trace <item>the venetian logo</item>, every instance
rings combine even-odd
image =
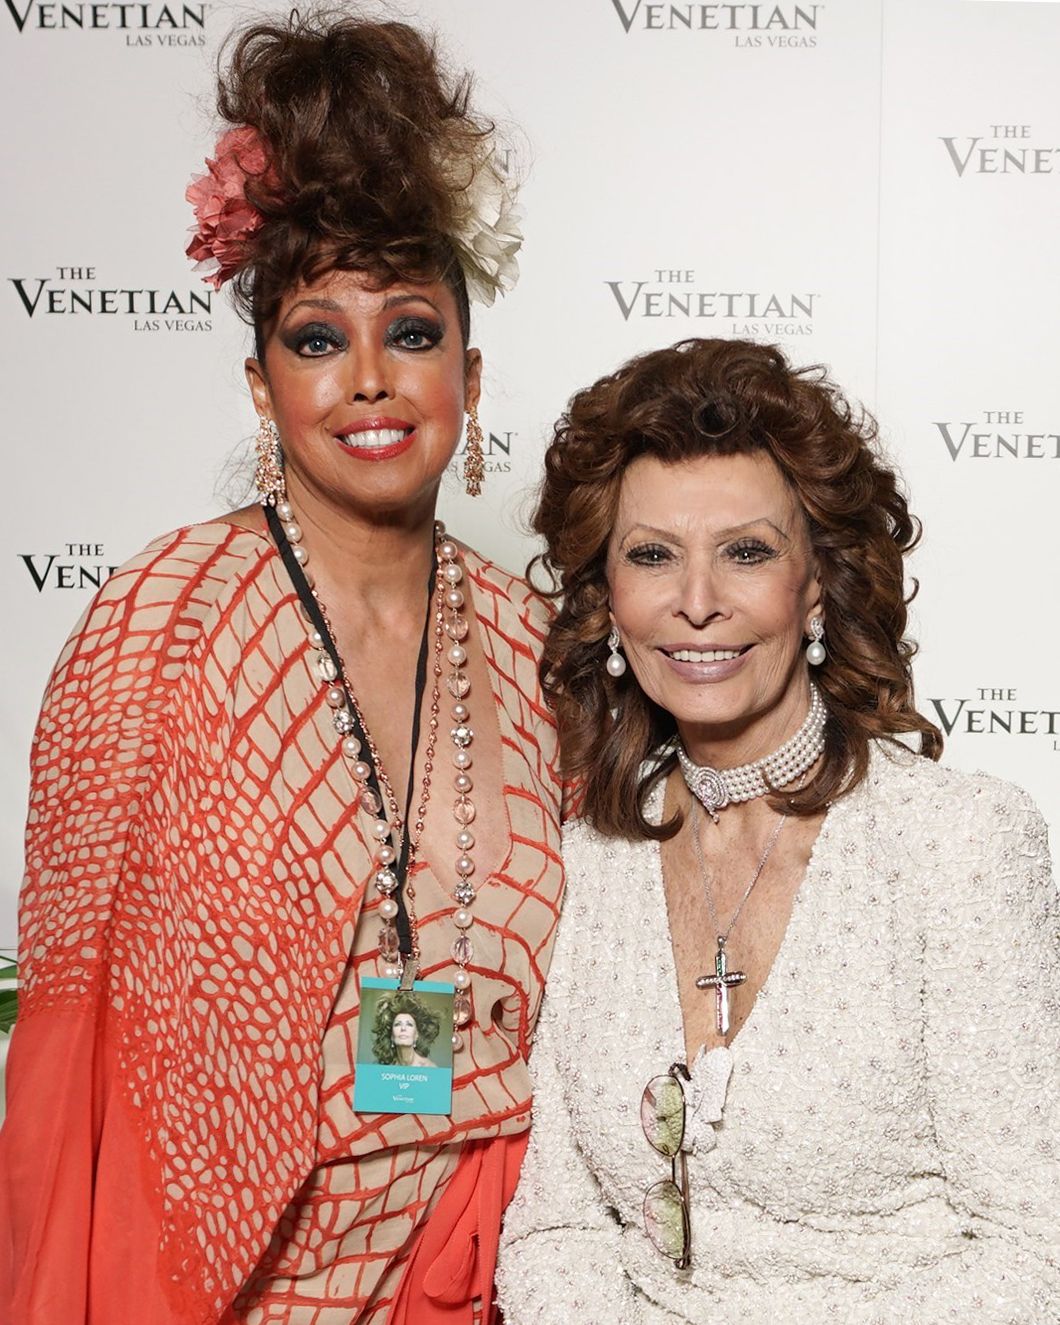
[[[132,3],[77,2],[69,3],[44,0],[5,0],[7,10],[19,33],[30,31],[106,31],[124,34],[127,46],[168,46],[181,47],[205,45],[206,4],[146,3],[142,0]]]
[[[103,543],[90,542],[64,543],[60,552],[18,554],[38,593],[48,590],[98,590],[117,568],[105,562]]]
[[[817,293],[766,289],[704,288],[693,269],[654,269],[649,279],[604,282],[624,322],[635,318],[698,321],[722,324],[719,332],[725,336],[773,339],[812,334]]]
[[[108,285],[98,281],[95,267],[80,265],[56,267],[54,276],[12,277],[8,280],[18,304],[31,320],[60,316],[97,319],[110,317],[124,319],[138,332],[210,332],[213,328],[211,317],[213,292],[205,289],[178,290],[174,288],[140,285]]]
[[[999,409],[983,411],[979,419],[933,421],[932,426],[952,461],[983,460],[1060,460],[1060,431],[1036,427],[1026,422],[1024,410]]]
[[[517,444],[518,433],[511,431],[484,431],[483,442],[484,469],[486,474],[510,473],[512,468],[511,458],[513,449]],[[462,468],[462,460],[467,448],[466,438],[462,438],[454,457],[448,467],[448,473],[459,476]]]
[[[959,178],[989,175],[1011,176],[1039,176],[1060,173],[1060,147],[1036,140],[1031,126],[1024,124],[993,124],[980,134],[961,137],[940,137],[948,162]]]
[[[969,696],[961,698],[928,698],[933,713],[929,712],[947,737],[955,735],[961,736],[1036,737],[1051,740],[1053,750],[1060,753],[1060,710],[1027,706],[1019,702],[1016,689],[1012,687],[979,687]]]
[[[655,0],[609,0],[624,31],[707,33],[727,35],[734,46],[745,48],[807,48],[817,45],[818,21],[824,4],[704,3],[660,3]]]

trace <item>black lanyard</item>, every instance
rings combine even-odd
[[[404,896],[411,851],[410,818],[415,781],[415,765],[420,733],[422,704],[426,683],[432,609],[436,577],[436,563],[433,554],[427,585],[427,609],[417,662],[409,771],[400,848],[396,862],[390,866],[399,881],[394,897],[398,908],[395,923],[399,938],[399,949],[404,960],[412,955],[412,930]],[[274,508],[264,506],[265,516],[280,555],[301,603],[321,638],[343,688],[347,693],[347,705],[353,724],[352,733],[362,744],[362,757],[370,769],[367,784],[384,805],[385,801],[377,770],[372,759],[368,738],[345,682],[342,661],[323,615]]]

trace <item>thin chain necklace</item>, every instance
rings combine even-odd
[[[713,975],[705,974],[695,980],[698,989],[714,989],[716,1001],[716,1025],[720,1034],[727,1034],[730,1024],[729,990],[746,981],[746,972],[727,970],[726,944],[752,891],[757,883],[774,848],[787,818],[786,814],[781,814],[769,837],[755,870],[728,924],[723,931],[717,912],[709,875],[705,864],[699,830],[701,814],[698,798],[693,797],[689,816],[694,852],[716,940],[715,970]]]
[[[471,688],[463,642],[469,633],[458,548],[439,521],[435,523],[434,672],[420,801],[409,830],[354,692],[323,602],[315,589],[302,534],[289,501],[282,497],[273,508],[265,506],[266,517],[299,595],[310,647],[316,652],[315,671],[323,684],[343,756],[358,787],[358,806],[372,816],[373,878],[381,923],[378,939],[382,974],[410,988],[418,972],[421,956],[410,869],[422,836],[428,808],[441,709],[442,658],[446,637],[450,644],[444,655],[451,669],[444,682],[451,699],[453,758],[458,882],[453,891],[455,936],[451,949],[455,970],[453,1050],[463,1048],[461,1029],[472,1021],[471,976],[467,969],[474,956],[471,907],[477,893],[470,880],[475,868],[471,852],[476,842],[470,827],[477,813],[472,799],[470,710],[464,702]],[[419,686],[418,682],[407,804],[411,805],[419,716]],[[407,902],[411,950],[403,954],[397,923]]]

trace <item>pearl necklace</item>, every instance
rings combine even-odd
[[[689,788],[717,824],[719,811],[730,804],[745,802],[787,785],[809,770],[824,751],[827,712],[818,688],[810,682],[811,700],[808,714],[799,730],[776,751],[756,761],[732,769],[722,770],[695,764],[679,741],[677,751],[682,773]]]
[[[399,877],[392,867],[398,859],[405,826],[399,806],[349,680],[324,603],[316,591],[301,530],[290,502],[282,497],[274,505],[284,533],[330,635],[340,669],[303,604],[301,611],[308,628],[308,643],[315,652],[314,668],[323,686],[342,754],[358,787],[358,806],[374,818],[369,833],[374,842],[373,883],[379,898],[379,945],[381,972],[386,978],[398,978],[417,970],[421,959],[411,869],[426,820],[439,724],[443,649],[450,669],[444,684],[451,699],[454,806],[457,884],[453,891],[455,936],[450,949],[456,970],[452,1046],[457,1051],[465,1044],[460,1030],[472,1021],[471,977],[467,968],[474,957],[471,908],[475,898],[472,824],[477,811],[469,793],[473,790],[471,746],[474,736],[466,703],[472,685],[466,671],[467,653],[463,643],[469,632],[458,547],[446,534],[442,522],[435,523],[435,554],[438,568],[434,620],[434,674],[421,796],[409,839],[405,890],[412,933],[412,952],[408,961],[402,961],[397,928]],[[368,783],[374,771],[387,802],[386,806]],[[365,759],[361,740],[354,733],[358,722],[372,761]]]

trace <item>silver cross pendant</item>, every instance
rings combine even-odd
[[[722,1035],[727,1034],[730,1025],[729,1006],[729,993],[730,989],[746,981],[746,973],[739,971],[728,972],[724,937],[719,936],[717,940],[717,951],[715,961],[715,971],[714,975],[704,974],[695,980],[696,988],[703,989],[714,988],[716,1003],[716,1027]]]

